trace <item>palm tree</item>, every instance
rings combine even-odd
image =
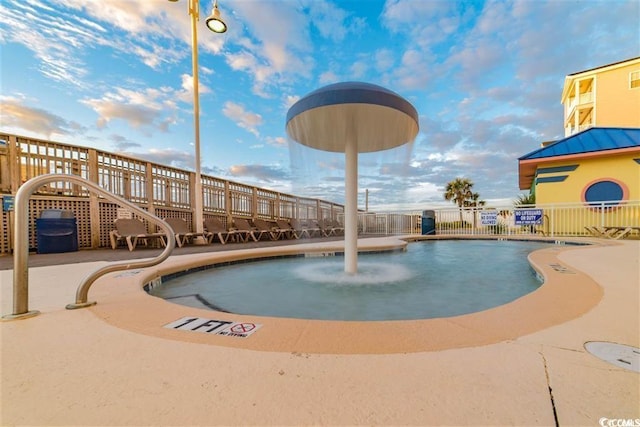
[[[480,200],[479,197],[480,197],[478,193],[473,193],[471,196],[470,200],[466,200],[464,203],[465,207],[473,207],[477,208],[483,206],[485,206],[486,202],[484,200]],[[477,214],[476,210],[474,210],[473,217],[473,227],[476,228],[477,226]]]
[[[483,200],[479,200],[479,196],[480,197],[478,193],[472,193],[470,200],[468,200],[464,201],[464,206],[467,207],[478,207],[485,206],[486,202]]]
[[[517,199],[513,202],[515,206],[528,205],[535,205],[535,193],[531,192],[528,194],[523,194],[519,195]]]
[[[473,183],[469,178],[458,178],[446,184],[444,196],[445,200],[450,200],[457,204],[460,209],[460,224],[463,224],[462,208],[468,203],[473,200],[474,194],[472,191]]]

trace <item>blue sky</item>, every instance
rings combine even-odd
[[[364,190],[369,189],[369,209],[422,209],[443,203],[443,186],[457,177],[471,178],[482,199],[495,203],[512,200],[524,192],[518,189],[517,158],[540,147],[542,141],[563,138],[561,95],[565,75],[640,55],[640,1],[554,1],[312,0],[219,0],[219,8],[229,30],[222,35],[209,32],[204,24],[213,2],[200,0],[199,45],[202,173],[283,192],[343,203],[344,155],[320,152],[288,141],[285,129],[286,110],[301,97],[325,85],[342,81],[364,81],[393,90],[411,102],[420,114],[420,132],[411,146],[359,156],[360,207],[364,207]],[[175,3],[164,0],[2,0],[0,7],[1,88],[0,93],[0,131],[102,149],[192,170],[194,163],[190,20],[186,0]]]

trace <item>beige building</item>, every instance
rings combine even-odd
[[[607,127],[640,128],[640,57],[630,59],[567,75],[565,79],[561,102],[564,106],[564,118],[565,138],[591,127]]]

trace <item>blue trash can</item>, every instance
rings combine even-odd
[[[41,211],[40,218],[36,219],[37,254],[72,252],[78,250],[78,244],[77,221],[72,211],[53,209]]]
[[[435,210],[426,210],[422,212],[422,235],[436,235],[435,220]]]

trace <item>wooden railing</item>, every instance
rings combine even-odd
[[[195,195],[195,173],[193,172],[96,149],[43,140],[0,132],[0,194],[3,204],[0,241],[0,254],[12,251],[12,219],[11,202],[21,185],[30,179],[45,174],[69,174],[79,176],[159,217],[182,217],[195,229],[193,210]],[[318,219],[330,217],[335,218],[345,210],[342,205],[322,200],[295,196],[209,176],[202,175],[204,217],[217,216],[226,220],[232,217],[275,219],[285,218]],[[117,207],[105,199],[72,182],[61,181],[49,183],[38,189],[28,204],[30,247],[35,247],[36,239],[35,221],[43,209],[62,209],[74,211],[78,224],[79,248],[105,247],[109,245],[108,234],[117,215]]]

